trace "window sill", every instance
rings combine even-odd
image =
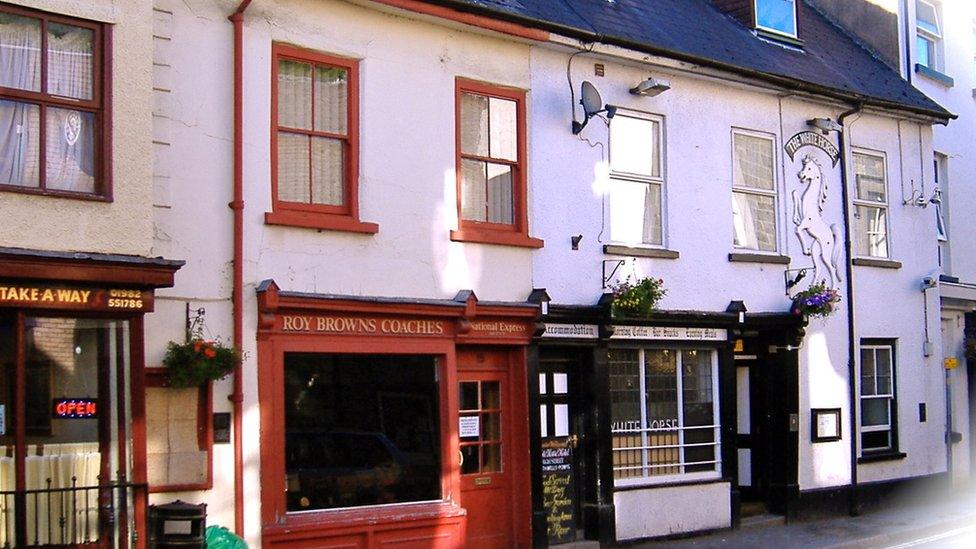
[[[450,231],[450,239],[453,241],[529,248],[538,249],[544,246],[544,240],[531,237],[522,233],[472,228],[466,228]]]
[[[954,79],[951,77],[941,72],[924,65],[916,63],[915,66],[915,72],[928,78],[946,87],[950,88],[954,86]]]
[[[903,452],[889,451],[883,451],[885,452],[869,453],[864,454],[856,460],[858,464],[900,460],[906,458],[907,454]]]
[[[802,49],[805,45],[804,41],[796,37],[773,30],[758,27],[754,30],[758,36],[766,39],[779,42]]]
[[[0,191],[22,194],[45,196],[95,202],[104,202],[108,203],[113,202],[112,196],[92,193],[77,192],[45,189],[14,185],[0,185]]]
[[[339,231],[366,234],[374,234],[378,232],[378,225],[374,223],[362,222],[348,216],[342,216],[331,214],[312,214],[303,212],[281,211],[265,212],[265,224],[308,228],[322,230]]]
[[[604,253],[608,255],[615,255],[639,257],[666,259],[678,259],[680,255],[678,251],[661,248],[656,248],[608,244],[603,246]]]
[[[860,266],[890,269],[899,269],[903,267],[901,262],[888,259],[872,258],[852,258],[852,264],[856,266]]]
[[[757,253],[747,252],[733,252],[728,254],[728,262],[758,263],[786,265],[790,265],[791,259],[789,256],[774,254]]]
[[[731,480],[725,477],[719,476],[718,473],[713,473],[703,477],[692,478],[685,480],[678,479],[661,482],[653,482],[653,481],[619,485],[614,485],[614,491],[619,492],[623,491],[644,490],[650,490],[677,487],[696,486],[723,483],[727,483]]]

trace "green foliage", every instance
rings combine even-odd
[[[612,311],[613,317],[647,317],[654,310],[661,299],[666,295],[667,291],[664,287],[664,280],[659,278],[645,277],[632,284],[629,278],[620,284],[609,287],[613,294]]]
[[[181,344],[173,342],[168,344],[163,363],[169,370],[169,386],[179,388],[199,386],[207,382],[223,379],[232,371],[236,360],[240,357],[240,352],[236,349],[222,345],[219,341],[206,341],[202,339],[194,339],[186,343]]]
[[[832,288],[828,288],[825,282],[821,281],[811,285],[808,289],[800,292],[793,298],[793,304],[790,311],[794,314],[815,317],[819,317],[826,318],[836,310],[836,304],[840,302],[840,296],[838,291]]]

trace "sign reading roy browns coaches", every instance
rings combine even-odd
[[[313,334],[352,335],[453,337],[458,334],[455,319],[443,319],[368,317],[332,315],[280,315],[279,325],[280,331]],[[531,332],[533,326],[528,322],[491,319],[471,321],[467,330],[463,335],[471,337],[504,338],[519,337]]]
[[[152,312],[154,295],[150,290],[118,288],[105,288],[56,285],[9,283],[0,282],[0,307],[13,307],[37,309],[49,309],[118,312]]]

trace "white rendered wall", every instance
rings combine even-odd
[[[667,536],[681,533],[728,528],[731,524],[730,483],[716,483],[681,487],[654,488],[619,491],[614,493],[616,536],[618,541]]]

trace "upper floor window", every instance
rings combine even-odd
[[[525,166],[525,95],[523,91],[463,80],[457,80],[457,181],[459,229],[452,232],[452,240],[532,247],[542,247],[542,241],[528,236],[526,179]]]
[[[376,233],[376,224],[358,222],[358,61],[300,49],[276,43],[273,47],[274,77],[272,81],[272,177],[273,211],[265,217],[269,223],[286,224],[369,233]]]
[[[916,60],[918,64],[937,71],[942,70],[941,55],[942,35],[939,9],[936,4],[923,0],[916,0],[915,4],[916,10],[916,26],[917,30],[916,45]]]
[[[108,198],[110,191],[103,155],[107,154],[103,142],[107,113],[103,102],[102,77],[109,70],[102,57],[103,28],[100,24],[5,6],[0,6],[0,185],[1,189],[85,197]]]
[[[797,29],[796,4],[795,0],[755,0],[756,25],[759,28],[776,32],[795,37],[797,37]]]
[[[889,245],[887,219],[888,212],[885,156],[877,153],[853,152],[853,158],[856,187],[856,193],[854,197],[855,237],[855,255],[860,256],[885,258],[889,257]]]
[[[732,202],[734,241],[734,247],[769,252],[777,251],[775,152],[773,136],[737,130],[733,133],[733,183]]]
[[[639,113],[618,111],[610,123],[609,149],[610,177],[609,199],[610,209],[610,237],[612,241],[627,244],[663,245],[663,196],[664,178],[662,166],[662,118]]]

